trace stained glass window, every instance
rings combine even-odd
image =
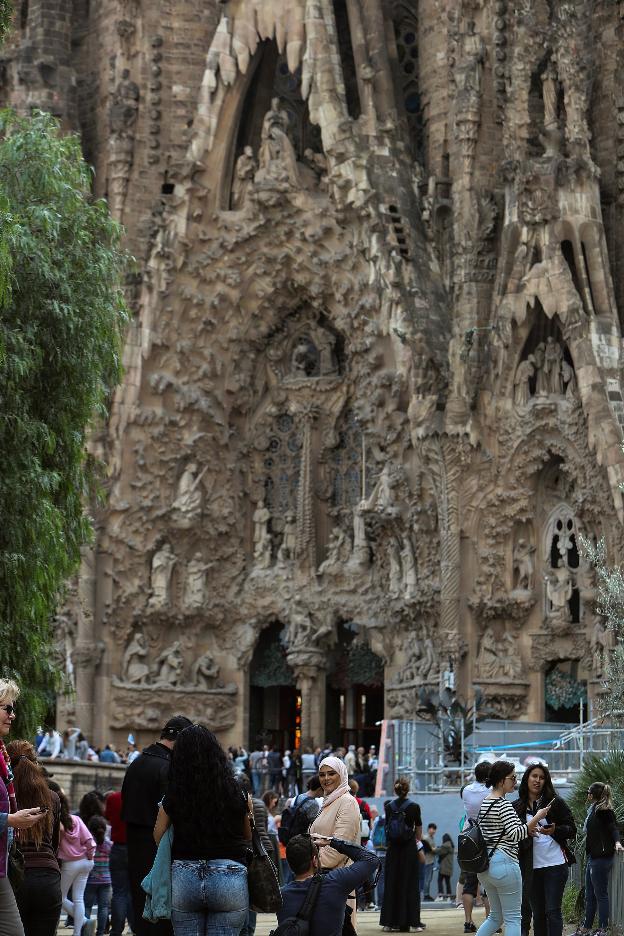
[[[362,491],[362,473],[365,456],[362,431],[353,410],[347,409],[341,418],[338,429],[338,443],[332,452],[332,503],[334,507],[354,508],[364,497],[369,496],[377,479],[378,471],[375,465],[366,465],[365,492]]]
[[[272,514],[284,516],[288,511],[295,511],[301,462],[301,452],[303,436],[301,429],[297,427],[293,415],[284,413],[276,417],[264,459],[265,481],[265,503]]]

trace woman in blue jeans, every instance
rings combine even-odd
[[[490,914],[478,930],[477,936],[492,936],[505,923],[505,936],[521,936],[521,922],[522,880],[519,863],[519,843],[531,835],[535,835],[540,821],[547,816],[549,805],[537,810],[529,822],[523,823],[509,801],[504,798],[516,788],[515,768],[511,762],[497,761],[492,765],[486,785],[493,790],[483,801],[479,811],[478,820],[485,841],[491,854],[488,870],[477,875],[482,886],[487,892],[491,909]]]
[[[588,812],[585,823],[587,860],[585,879],[585,916],[583,925],[578,928],[576,936],[590,933],[598,910],[598,927],[593,936],[606,936],[609,923],[609,903],[608,886],[610,873],[616,851],[622,851],[619,831],[613,807],[609,785],[595,781],[587,790]]]
[[[157,843],[169,826],[173,824],[172,865],[172,923],[175,936],[238,936],[246,920],[248,907],[247,865],[251,854],[251,832],[247,801],[235,777],[225,754],[213,733],[202,726],[193,725],[180,732],[171,756],[168,791],[160,808],[154,832]]]

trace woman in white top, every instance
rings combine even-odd
[[[477,876],[487,892],[491,908],[490,914],[478,930],[477,936],[492,936],[505,923],[505,936],[521,936],[521,922],[522,881],[518,857],[519,843],[535,832],[539,823],[548,813],[548,806],[537,810],[534,816],[526,823],[522,823],[510,802],[504,798],[516,788],[515,766],[507,761],[497,761],[492,765],[486,785],[493,790],[484,800],[480,808],[478,821],[489,852],[492,852],[488,869]]]

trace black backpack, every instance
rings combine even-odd
[[[386,826],[386,837],[388,844],[405,844],[414,838],[415,829],[408,824],[405,813],[405,807],[411,804],[409,800],[404,800],[401,804],[397,805],[396,800],[389,803],[390,816],[388,818]]]
[[[316,904],[322,882],[322,874],[315,874],[309,887],[304,901],[299,911],[295,916],[286,918],[275,930],[271,931],[270,936],[308,936],[310,929],[310,918]]]
[[[470,818],[458,837],[457,860],[462,872],[477,874],[487,870],[493,853],[500,843],[504,834],[504,828],[493,848],[489,851],[481,830],[479,821],[474,819]],[[493,801],[482,818],[485,819],[496,801]]]
[[[278,830],[278,839],[283,845],[287,845],[295,835],[305,833],[316,816],[311,817],[309,812],[310,804],[316,805],[313,799],[304,795],[297,805],[288,807],[282,811],[280,826]]]

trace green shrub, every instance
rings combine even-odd
[[[575,883],[568,882],[565,889],[562,902],[562,910],[564,922],[568,924],[575,924],[579,922],[581,915],[581,892]]]

